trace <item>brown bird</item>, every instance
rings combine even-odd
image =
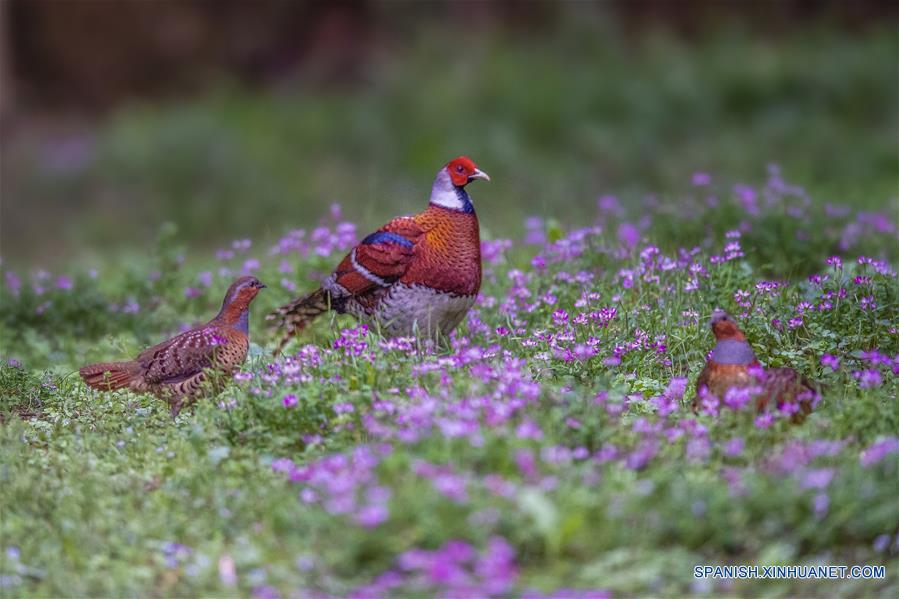
[[[818,393],[816,386],[805,377],[789,367],[762,368],[744,334],[730,316],[719,309],[712,316],[711,327],[717,343],[698,378],[696,386],[697,393],[693,400],[693,409],[698,410],[704,395],[708,394],[724,400],[729,390],[754,387],[759,391],[755,398],[757,412],[763,412],[773,401],[779,409],[788,404],[799,404],[792,417],[794,422],[801,422],[811,410]]]
[[[150,392],[169,403],[173,416],[199,395],[204,382],[210,379],[211,373],[229,376],[246,358],[249,343],[248,334],[249,305],[265,285],[253,276],[241,276],[229,288],[218,315],[206,324],[188,331],[141,352],[136,359],[129,361],[102,363],[85,366],[78,371],[89,387],[104,391],[110,391],[126,388],[139,393]]]

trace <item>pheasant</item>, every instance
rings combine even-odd
[[[465,189],[466,185],[477,179],[490,180],[468,157],[459,156],[441,168],[434,181],[428,208],[419,214],[396,218],[362,240],[340,263],[319,289],[280,308],[268,316],[286,330],[275,353],[279,353],[291,338],[318,316],[329,310],[350,314],[364,322],[374,324],[387,336],[409,336],[419,333],[429,337],[449,334],[464,318],[475,301],[480,287],[482,271],[478,220],[471,199]]]
[[[86,384],[95,389],[109,391],[126,388],[139,393],[149,392],[169,402],[173,417],[199,394],[211,371],[228,376],[245,360],[248,350],[248,321],[250,304],[264,286],[255,276],[241,276],[229,287],[218,315],[206,324],[188,331],[141,352],[135,360],[94,364],[82,367],[79,372]]]
[[[698,411],[703,396],[708,393],[724,401],[729,390],[755,387],[760,392],[755,397],[757,412],[763,412],[772,401],[780,408],[788,404],[798,404],[798,410],[791,416],[794,422],[800,422],[810,413],[818,393],[813,383],[792,368],[782,367],[762,368],[744,334],[730,316],[718,309],[712,316],[711,327],[717,343],[697,381],[697,393],[693,400],[693,409]]]

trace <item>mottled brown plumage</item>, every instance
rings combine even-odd
[[[79,374],[91,388],[108,391],[126,388],[139,393],[149,392],[169,402],[174,417],[186,405],[198,396],[205,382],[214,378],[211,374],[216,373],[222,376],[230,376],[245,360],[248,350],[248,327],[249,305],[264,286],[255,277],[245,276],[239,278],[229,287],[219,314],[205,325],[195,328],[141,352],[136,359],[130,361],[92,364],[80,369]]]
[[[761,413],[773,405],[779,409],[788,404],[798,404],[798,408],[792,417],[794,422],[801,422],[812,409],[817,393],[815,385],[802,375],[791,368],[784,367],[762,368],[744,334],[730,316],[721,311],[716,311],[711,320],[711,327],[717,341],[716,345],[696,383],[697,393],[692,402],[694,410],[698,410],[704,394],[709,394],[721,400],[725,399],[729,390],[753,388],[757,393],[754,398],[757,411]]]

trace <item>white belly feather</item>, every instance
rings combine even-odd
[[[370,313],[357,303],[351,300],[347,306],[348,311],[364,321],[372,322],[380,327],[381,332],[390,336],[412,336],[416,334],[432,337],[439,333],[447,336],[464,318],[476,300],[476,296],[463,296],[442,292],[420,285],[407,285],[398,283],[392,286],[388,292],[378,303],[374,310]]]

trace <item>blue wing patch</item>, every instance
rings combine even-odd
[[[413,247],[413,242],[399,234],[380,231],[372,234],[363,239],[361,243],[366,245],[384,243],[394,243],[406,247]]]

